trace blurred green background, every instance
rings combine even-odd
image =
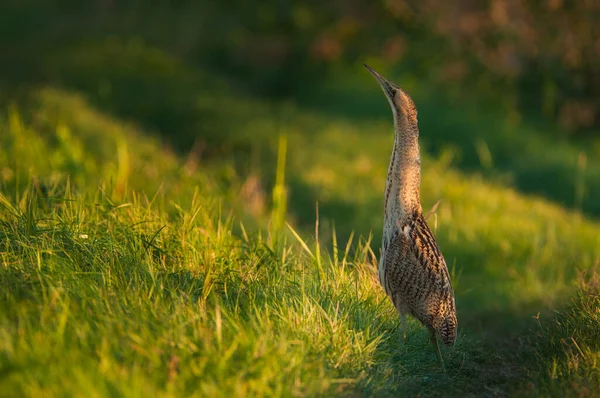
[[[204,157],[222,154],[238,140],[240,152],[251,151],[239,142],[240,117],[217,117],[214,112],[233,113],[212,96],[240,95],[352,120],[388,117],[389,110],[360,64],[368,61],[405,87],[415,98],[419,107],[424,150],[435,155],[448,146],[457,150],[453,165],[467,171],[483,171],[488,176],[499,177],[527,193],[539,194],[568,207],[577,207],[597,217],[600,211],[598,170],[585,160],[598,158],[600,115],[600,33],[598,2],[528,1],[445,2],[439,1],[375,1],[313,2],[271,1],[261,2],[231,1],[227,5],[204,1],[5,1],[0,5],[1,91],[5,103],[25,96],[30,88],[51,85],[81,92],[102,110],[147,127],[183,154],[201,146]],[[545,142],[569,146],[571,153],[541,150]],[[286,110],[272,109],[273,117],[285,125]],[[591,169],[582,183],[575,175],[578,166]]]
[[[270,1],[257,3],[233,0],[226,5],[200,1],[124,1],[98,0],[85,2],[69,1],[23,1],[7,0],[2,3],[2,39],[4,84],[28,81],[58,81],[73,85],[83,85],[84,76],[74,76],[57,62],[61,55],[77,46],[104,49],[106,58],[113,56],[118,42],[130,46],[129,57],[135,57],[135,48],[146,45],[158,48],[194,68],[205,68],[233,78],[242,89],[262,95],[293,97],[303,88],[328,82],[332,76],[366,59],[377,58],[400,74],[436,86],[441,96],[461,100],[477,97],[504,111],[554,122],[573,133],[582,133],[599,126],[599,50],[598,3],[593,1],[567,2],[560,0],[535,1],[499,0],[481,2],[463,1],[449,3],[435,0],[417,1],[392,0],[371,2]],[[98,79],[111,79],[109,71]]]
[[[529,0],[450,1],[240,1],[3,0],[0,4],[0,389],[17,395],[186,396],[248,395],[437,396],[588,396],[600,387],[600,303],[598,269],[600,262],[600,5],[598,1]],[[460,328],[456,347],[444,351],[449,372],[441,375],[421,327],[411,320],[407,342],[401,342],[397,315],[377,283],[375,273],[381,240],[383,188],[393,141],[391,112],[382,92],[361,63],[367,63],[408,91],[418,107],[423,163],[422,200],[425,213],[441,200],[430,220],[452,274]]]

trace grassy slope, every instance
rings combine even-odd
[[[558,394],[566,389],[574,395],[591,391],[599,385],[596,286],[584,277],[577,301],[569,302],[580,270],[592,269],[598,261],[600,225],[542,199],[523,196],[512,189],[454,169],[451,148],[424,159],[423,194],[425,209],[442,199],[434,221],[442,249],[453,272],[461,330],[456,348],[444,350],[449,372],[441,375],[423,329],[411,321],[407,341],[401,342],[396,314],[376,282],[372,255],[364,239],[347,242],[352,230],[366,237],[372,230],[376,249],[381,225],[381,194],[391,140],[388,118],[357,120],[319,114],[283,104],[273,105],[235,95],[206,95],[202,80],[187,70],[190,103],[180,115],[200,114],[187,129],[208,141],[208,150],[183,156],[167,151],[144,128],[128,125],[66,91],[42,90],[16,109],[9,107],[0,120],[0,164],[3,182],[0,210],[1,300],[0,392],[22,396],[43,393],[86,395],[214,395],[222,391],[272,395],[340,393],[490,395],[508,392]],[[287,176],[290,220],[310,236],[315,201],[319,201],[321,254],[310,237],[305,246],[288,231],[278,232],[268,225],[266,198],[271,189],[276,160],[277,135],[283,131],[288,138]],[[92,97],[99,108],[145,121],[166,104],[148,94],[146,103],[125,102],[118,107],[120,83]],[[180,83],[179,65],[160,60],[159,74]],[[100,62],[77,53],[78,72]],[[167,105],[153,125],[179,114]],[[88,92],[85,75],[68,83]],[[557,145],[548,148],[570,154],[571,148]],[[217,139],[208,139],[213,129],[221,129]],[[129,80],[117,72],[108,78]],[[161,82],[149,72],[148,82]],[[238,151],[250,156],[235,160]],[[197,157],[211,155],[209,163]]]

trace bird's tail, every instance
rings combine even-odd
[[[440,330],[440,334],[442,338],[443,343],[447,346],[451,346],[455,343],[456,335],[457,322],[455,314],[450,314],[444,319],[441,325]]]

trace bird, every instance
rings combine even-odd
[[[381,253],[378,268],[379,280],[400,316],[402,324],[406,323],[406,315],[414,317],[429,330],[431,340],[442,369],[446,372],[438,341],[438,333],[446,346],[452,346],[456,340],[457,320],[454,294],[447,266],[438,244],[423,214],[420,198],[420,183],[421,165],[419,143],[419,132],[416,106],[410,96],[396,84],[386,79],[365,63],[366,68],[375,78],[381,87],[391,107],[394,123],[394,143],[389,165],[384,196],[384,221]]]

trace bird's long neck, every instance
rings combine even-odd
[[[385,208],[385,216],[386,222],[397,222],[406,219],[416,211],[421,211],[420,196],[420,154],[418,140],[418,126],[416,118],[410,119],[394,116],[395,133],[394,146],[390,161],[386,185]]]

